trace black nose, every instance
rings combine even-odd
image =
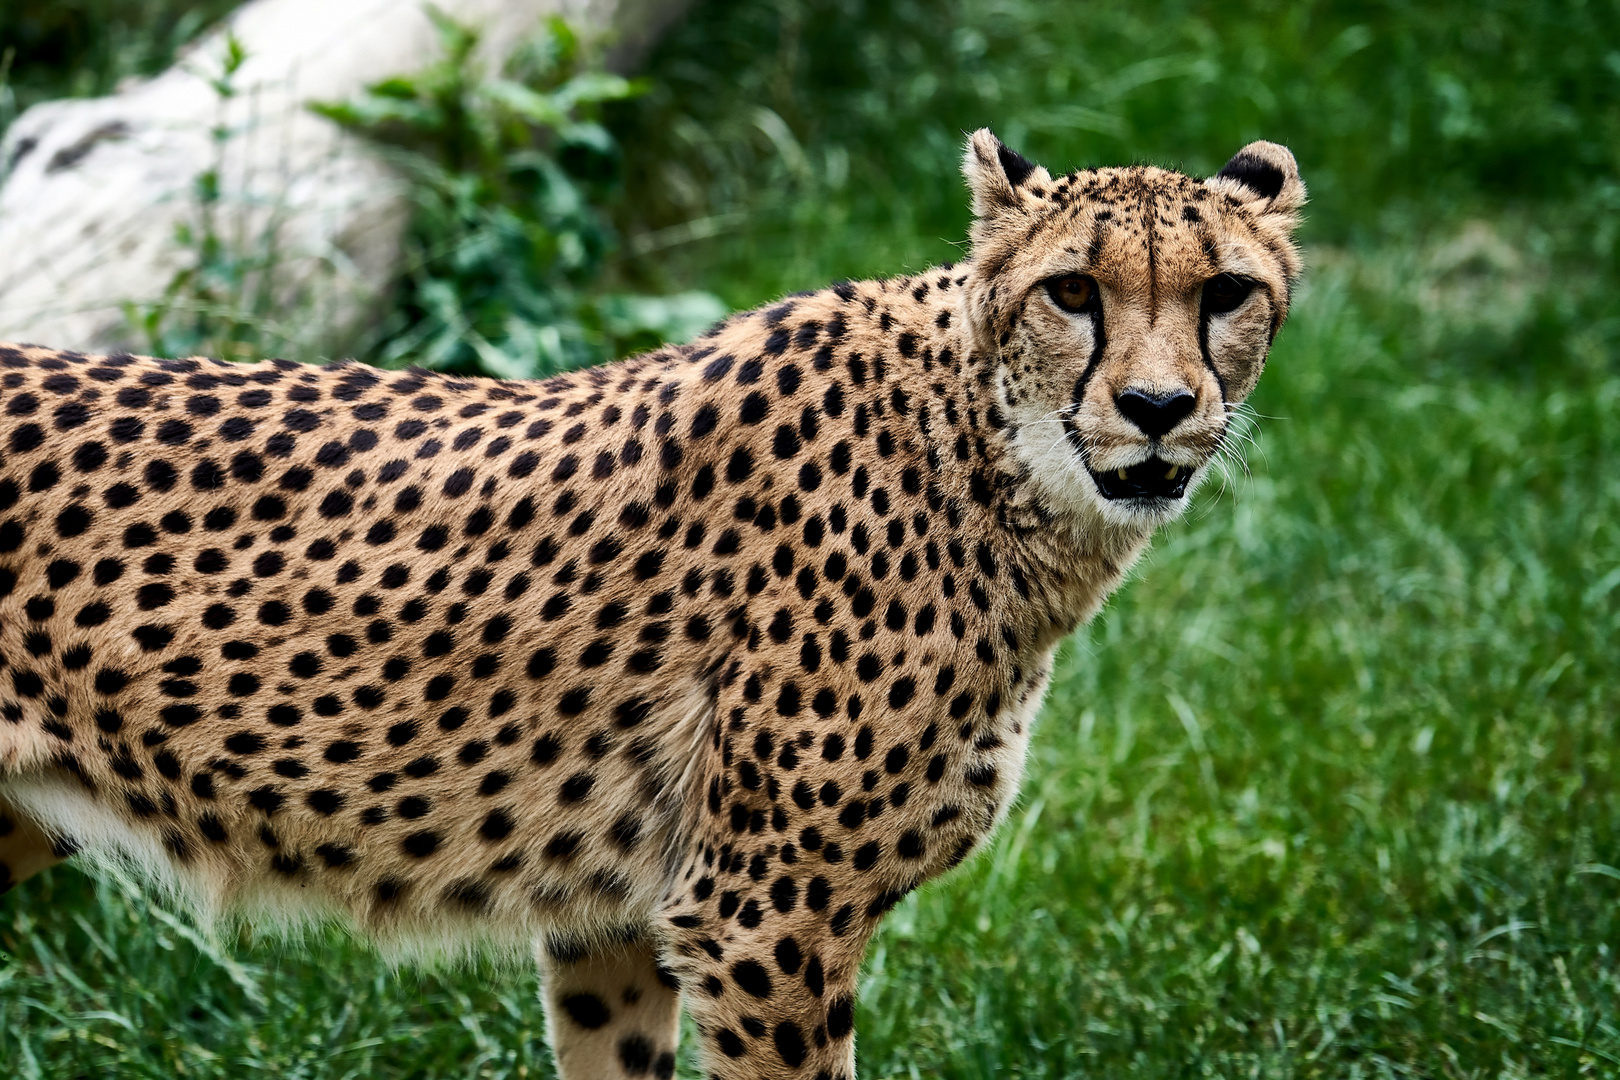
[[[1180,390],[1161,396],[1155,396],[1136,390],[1127,390],[1116,397],[1116,406],[1123,415],[1149,437],[1159,437],[1169,432],[1192,411],[1196,398],[1191,392]]]

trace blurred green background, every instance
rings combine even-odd
[[[1307,284],[1252,403],[1260,417],[1248,473],[1208,486],[1097,621],[1065,646],[1020,806],[989,851],[895,909],[868,956],[858,1023],[863,1077],[1503,1077],[1620,1075],[1620,795],[1616,789],[1620,651],[1620,6],[1613,2],[1054,4],[1020,0],[710,2],[674,29],[645,68],[646,92],[601,106],[612,168],[589,179],[602,256],[570,284],[584,296],[709,291],[736,308],[839,278],[899,273],[960,256],[968,217],[956,163],[964,131],[984,124],[1053,170],[1142,160],[1207,174],[1252,137],[1290,144],[1310,188]],[[398,972],[335,933],[310,948],[249,939],[214,945],[128,885],[57,868],[0,901],[0,1061],[19,1076],[548,1076],[532,975],[518,967]],[[0,46],[10,55],[8,102],[103,89],[122,74],[150,70],[202,23],[183,5],[142,0],[24,3],[0,7]]]

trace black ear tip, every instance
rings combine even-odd
[[[1017,187],[1023,183],[1035,169],[1035,164],[1002,144],[998,144],[997,153],[1000,164],[1008,180],[1013,187]]]
[[[1251,153],[1239,151],[1218,173],[1217,177],[1234,180],[1267,198],[1273,198],[1281,191],[1286,179],[1284,173],[1278,166]]]

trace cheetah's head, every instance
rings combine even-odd
[[[996,357],[996,386],[1017,454],[1054,510],[1092,514],[1112,524],[1149,528],[1176,516],[1226,440],[1234,412],[1254,388],[1302,267],[1292,238],[1306,194],[1291,152],[1275,143],[1255,142],[1241,149],[1214,177],[1203,180],[1152,167],[1088,169],[1057,178],[1005,147],[988,129],[980,129],[968,140],[964,169],[974,198],[973,265],[967,285],[969,313],[979,355]]]

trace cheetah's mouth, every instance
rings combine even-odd
[[[1102,495],[1109,500],[1138,499],[1177,499],[1183,496],[1194,469],[1190,466],[1177,466],[1154,456],[1136,465],[1104,472],[1088,470]]]

